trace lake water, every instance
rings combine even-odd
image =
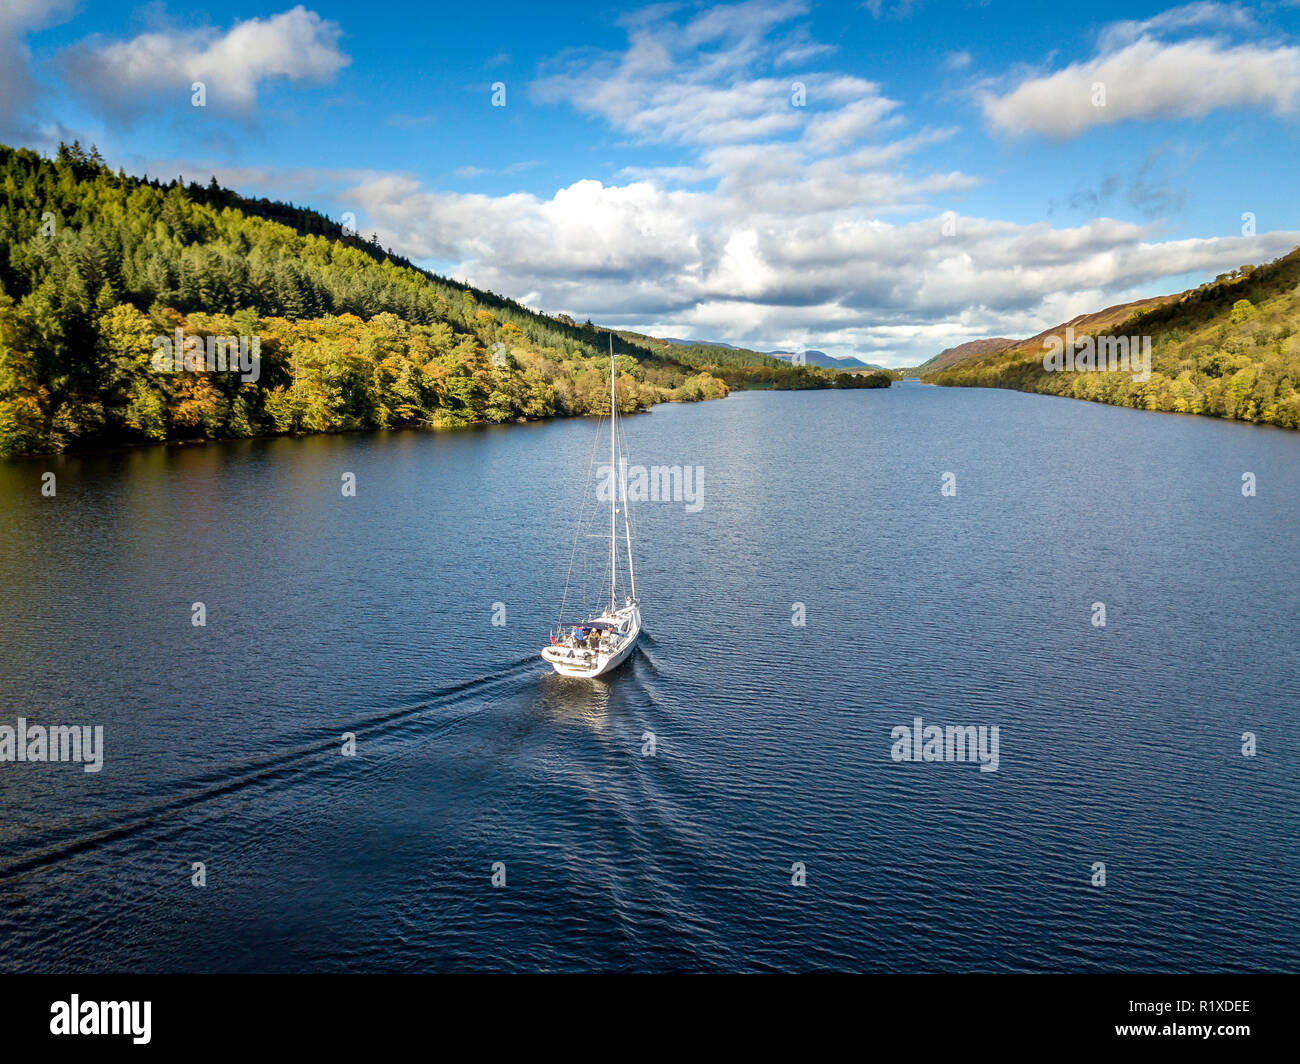
[[[630,663],[602,681],[561,680],[535,657],[556,619],[595,423],[569,421],[447,434],[400,433],[244,442],[0,463],[0,723],[103,725],[105,764],[97,774],[73,764],[0,763],[0,968],[11,971],[444,970],[1296,970],[1300,965],[1300,734],[1296,727],[1300,605],[1300,434],[1014,393],[906,384],[886,390],[736,394],[723,401],[663,407],[624,422],[633,462],[702,468],[702,508],[651,502],[639,507],[638,577],[646,634]],[[999,764],[893,761],[893,728],[925,724],[999,726]],[[42,472],[57,474],[57,496],[41,497]],[[340,754],[342,733],[356,734],[356,756]],[[1242,473],[1256,474],[1257,495],[1242,496]]]

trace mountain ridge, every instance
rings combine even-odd
[[[946,366],[922,374],[923,380],[940,385],[995,387],[1066,396],[1150,410],[1199,414],[1300,430],[1300,252],[1300,248],[1262,266],[1248,264],[1184,292],[1118,304],[1090,314],[1081,315],[1030,338],[984,353],[970,353]],[[1081,358],[1095,350],[1094,339],[1121,337],[1137,341],[1151,354],[1149,367],[1122,370],[1066,369],[1044,366],[1045,342],[1055,338],[1063,348],[1069,329]]]

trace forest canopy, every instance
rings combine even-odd
[[[478,423],[597,413],[607,408],[609,331],[542,314],[509,299],[434,275],[308,208],[243,197],[215,183],[162,182],[111,171],[97,153],[73,143],[51,160],[29,150],[0,146],[0,456],[144,442],[412,426],[447,428]],[[731,387],[879,387],[890,379],[855,379],[807,367],[748,366],[712,347],[676,354],[654,350],[613,333],[619,407],[628,413],[661,401],[723,398]],[[258,360],[257,377],[212,368],[161,372],[154,357],[176,332],[197,344],[254,339]]]
[[[1049,372],[1043,365],[1044,351],[1040,343],[1018,343],[991,355],[976,355],[923,379],[945,385],[1000,387],[1072,397],[1150,410],[1208,415],[1296,429],[1300,427],[1300,249],[1264,266],[1246,265],[1159,305],[1138,312],[1105,332],[1121,337],[1150,339],[1150,372]],[[1086,344],[1092,339],[1079,331],[1075,343]]]

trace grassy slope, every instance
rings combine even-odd
[[[1202,414],[1300,429],[1300,249],[1266,266],[1246,267],[1188,292],[1116,306],[1077,319],[993,353],[975,353],[943,369],[923,373],[924,380],[943,385],[997,387],[1067,396],[1145,409]],[[1086,336],[1150,336],[1153,350],[1151,379],[1141,383],[1125,372],[1048,372],[1042,367],[1044,337],[1063,336],[1065,328],[1073,326],[1077,344]]]
[[[914,369],[921,373],[936,373],[974,356],[989,355],[1005,349],[1019,341],[1007,338],[984,338],[974,340],[946,349]]]

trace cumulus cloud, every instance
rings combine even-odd
[[[212,28],[159,30],[116,42],[96,37],[69,48],[59,58],[65,83],[95,108],[116,118],[128,118],[167,100],[189,102],[192,82],[204,82],[208,106],[244,117],[253,113],[263,83],[277,78],[300,83],[326,83],[351,61],[339,48],[340,26],[299,5],[278,15],[238,21],[225,33]]]
[[[954,129],[911,129],[902,108],[876,81],[819,67],[777,72],[791,40],[809,41],[804,30],[785,28],[805,10],[800,1],[751,2],[690,16],[659,7],[627,19],[628,47],[620,52],[569,54],[551,65],[532,88],[534,99],[587,113],[624,139],[670,150],[670,164],[625,170],[611,181],[577,180],[549,194],[488,195],[444,192],[402,175],[374,175],[345,192],[389,246],[480,286],[519,298],[531,306],[667,335],[703,336],[739,344],[852,352],[897,365],[918,363],[943,348],[979,335],[1026,335],[1098,307],[1136,297],[1145,285],[1192,271],[1215,271],[1282,254],[1300,242],[1300,233],[1162,242],[1160,227],[1100,217],[1069,228],[945,214],[945,206],[977,180],[956,169],[927,170],[916,162],[922,150],[953,136]],[[1128,193],[1153,210],[1161,195],[1153,163]],[[791,82],[807,87],[807,107],[791,106]]]
[[[546,198],[521,193],[497,197],[432,193],[413,179],[388,176],[362,183],[348,192],[388,242],[417,257],[457,263],[457,274],[482,287],[516,295],[532,306],[634,327],[660,327],[673,335],[689,324],[699,334],[738,343],[812,346],[875,351],[901,365],[936,353],[935,340],[991,333],[1026,334],[1113,301],[1151,280],[1197,270],[1217,271],[1285,253],[1300,242],[1300,233],[1160,242],[1155,228],[1103,218],[1066,229],[974,218],[945,219],[941,214],[898,225],[849,211],[804,215],[796,203],[744,209],[711,191],[667,190],[648,180],[610,187],[592,179],[577,182]]]
[[[1183,31],[1216,27],[1241,30],[1253,26],[1253,16],[1238,7],[1206,2],[1176,8],[1146,20],[1115,23],[1102,30],[1097,55],[1050,74],[1030,77],[1005,93],[983,92],[980,102],[989,127],[1004,134],[1035,133],[1061,139],[1077,136],[1089,128],[1132,120],[1197,118],[1222,108],[1261,107],[1279,115],[1294,114],[1300,101],[1300,48],[1281,44],[1257,43],[1234,44],[1220,36],[1173,40],[1163,39]]]
[[[813,41],[805,26],[783,33],[779,27],[808,10],[803,0],[748,0],[740,4],[712,7],[684,23],[674,22],[661,9],[651,9],[629,24],[629,46],[621,53],[610,54],[582,52],[564,57],[530,87],[533,98],[542,103],[562,103],[602,119],[639,142],[709,146],[797,136],[811,123],[826,146],[838,135],[863,136],[880,126],[897,103],[879,96],[879,85],[858,77],[800,70],[790,65],[826,54],[830,49]]]

